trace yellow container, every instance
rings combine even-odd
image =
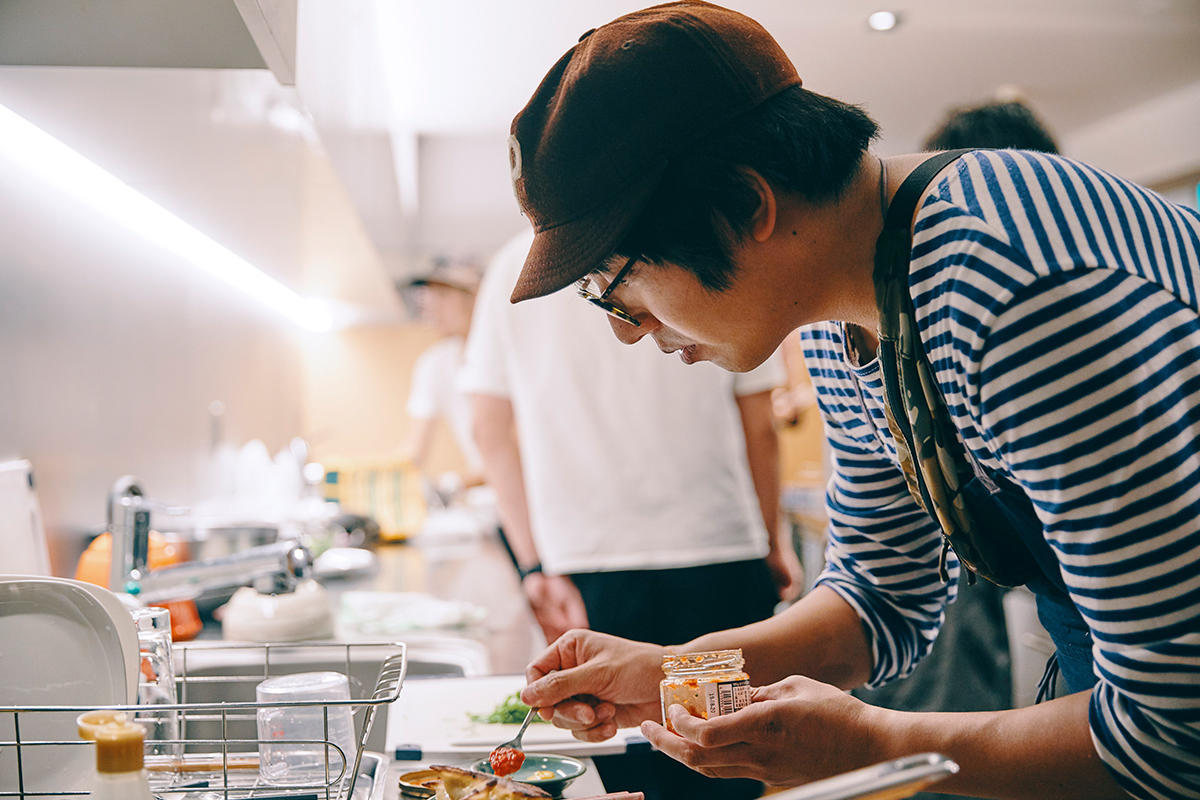
[[[424,523],[426,511],[422,474],[409,461],[347,461],[326,463],[325,498],[338,503],[344,512],[372,517],[380,526],[380,537],[386,541],[403,541],[416,534]]]

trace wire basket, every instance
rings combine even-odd
[[[0,734],[0,798],[86,797],[89,788],[78,785],[78,776],[54,777],[53,759],[79,763],[79,758],[63,758],[61,748],[91,748],[93,743],[62,735],[75,729],[75,717],[89,710],[106,709],[125,711],[137,720],[148,715],[177,714],[179,737],[147,741],[145,762],[153,793],[165,800],[217,800],[285,798],[292,800],[371,800],[381,795],[386,764],[383,758],[365,749],[380,709],[398,698],[408,668],[404,643],[305,642],[284,644],[200,643],[182,643],[175,646],[177,704],[109,706],[30,706],[0,707],[0,720],[11,720],[11,727]],[[259,703],[253,699],[257,683],[280,675],[309,671],[313,662],[336,665],[351,681],[351,700]],[[259,745],[303,745],[325,750],[323,777],[306,784],[267,783],[259,772]],[[257,721],[260,710],[320,708],[324,738],[264,741],[258,738]],[[355,740],[352,753],[330,740],[330,710],[344,705],[351,708]],[[373,686],[364,686],[352,676],[377,663]],[[209,674],[218,663],[223,674]],[[371,778],[365,792],[362,778]]]

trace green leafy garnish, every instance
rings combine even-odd
[[[490,713],[484,714],[469,713],[468,715],[471,720],[478,723],[507,724],[519,724],[523,722],[530,707],[520,700],[518,690],[501,701]],[[533,718],[533,723],[544,722],[538,715]]]

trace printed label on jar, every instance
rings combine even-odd
[[[730,714],[749,705],[750,699],[750,687],[748,679],[715,683],[707,683],[702,686],[704,704],[707,718]]]

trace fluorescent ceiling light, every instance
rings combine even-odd
[[[196,267],[249,295],[307,330],[321,333],[332,329],[332,321],[328,312],[315,301],[305,298],[204,234],[97,165],[4,106],[0,104],[0,147],[13,159],[61,190],[78,198],[144,238],[178,255]]]
[[[873,30],[878,31],[889,31],[895,28],[898,22],[898,17],[894,12],[888,11],[878,11],[869,15],[867,22],[869,27]]]

